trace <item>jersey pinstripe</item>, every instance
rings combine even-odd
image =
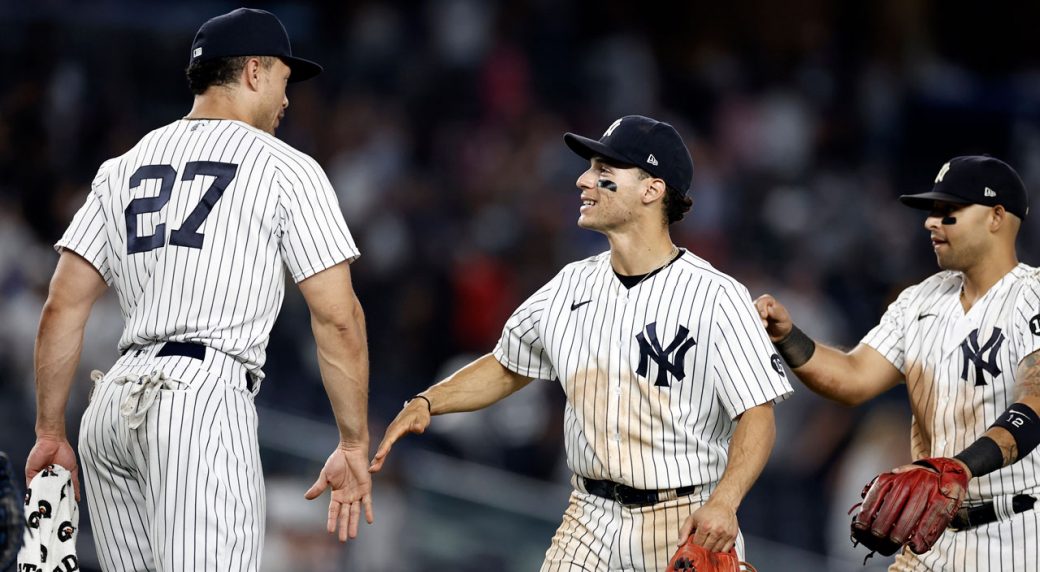
[[[752,406],[785,398],[792,390],[754,310],[746,288],[687,251],[674,262],[629,290],[613,274],[609,252],[569,265],[517,309],[507,323],[493,355],[508,369],[529,377],[560,380],[567,396],[565,419],[566,447],[569,466],[578,476],[615,481],[641,489],[665,489],[716,483],[725,469],[729,440],[735,427],[734,418]]]
[[[861,342],[874,348],[904,374],[913,413],[911,451],[914,459],[936,456],[954,456],[980,437],[1015,400],[1014,386],[1019,361],[1040,348],[1040,272],[1020,263],[985,293],[966,313],[960,302],[963,274],[947,270],[903,291],[890,306],[879,323]],[[922,556],[904,554],[893,570],[1037,570],[1038,532],[1036,511],[1028,511],[1009,520],[960,532],[947,531],[931,551]],[[1040,451],[1035,450],[1025,458],[1003,469],[969,481],[966,503],[973,504],[989,500],[1005,504],[1013,494],[1040,494]],[[1012,561],[1025,565],[1028,559],[1029,567],[1010,566]],[[1026,536],[1013,531],[1029,531]]]
[[[313,159],[266,133],[234,120],[181,120],[149,133],[130,151],[101,165],[86,201],[55,248],[68,248],[88,260],[117,292],[126,324],[118,349],[164,341],[197,342],[241,359],[257,377],[261,377],[267,340],[283,299],[285,267],[296,282],[338,263],[355,259],[359,254],[345,222],[328,178]]]

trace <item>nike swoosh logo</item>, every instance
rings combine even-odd
[[[572,302],[570,309],[573,311],[583,306],[592,302],[591,298],[590,300],[585,301],[581,302]]]
[[[937,314],[931,313],[921,313],[917,318],[918,321],[928,317],[937,317]]]

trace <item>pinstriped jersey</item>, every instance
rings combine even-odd
[[[180,120],[149,133],[125,155],[106,161],[99,169],[86,200],[55,248],[72,250],[90,262],[117,293],[125,324],[118,350],[165,341],[198,342],[236,357],[260,377],[269,334],[284,297],[285,268],[296,283],[340,262],[353,260],[359,255],[327,176],[313,159],[265,132],[234,120]]]
[[[686,250],[673,262],[628,290],[614,273],[608,252],[569,265],[519,307],[506,324],[493,354],[507,369],[528,377],[560,380],[566,395],[565,427],[568,464],[577,476],[618,482],[641,489],[667,489],[718,482],[725,468],[736,417],[751,407],[787,397],[792,392],[781,363],[765,333],[745,287]]]
[[[1040,274],[1030,266],[1019,264],[995,284],[966,313],[960,301],[964,274],[952,271],[943,271],[903,291],[889,307],[878,325],[863,338],[862,342],[878,351],[904,374],[913,413],[911,451],[914,459],[936,456],[952,457],[982,436],[1015,399],[1014,385],[1020,361],[1040,348]],[[996,472],[970,480],[967,493],[969,501],[987,500],[996,496],[1040,490],[1040,451],[1035,450],[1025,458]]]

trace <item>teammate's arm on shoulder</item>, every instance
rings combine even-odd
[[[792,370],[807,387],[824,397],[848,406],[857,406],[877,396],[900,383],[903,377],[900,371],[875,349],[865,344],[860,344],[850,351],[846,351],[816,342],[816,348],[810,360],[803,365]]]
[[[825,397],[846,405],[857,405],[877,396],[901,382],[903,377],[900,371],[878,351],[868,345],[860,344],[850,351],[844,351],[815,341],[796,328],[786,308],[771,295],[765,294],[756,299],[754,303],[764,328],[780,354],[803,383],[813,391]]]

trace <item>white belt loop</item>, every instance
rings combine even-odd
[[[120,414],[126,418],[130,429],[137,429],[144,421],[148,412],[154,405],[158,390],[170,388],[164,372],[155,369],[151,374],[122,376],[111,380],[116,384],[121,385],[132,382],[133,386],[120,405]]]

